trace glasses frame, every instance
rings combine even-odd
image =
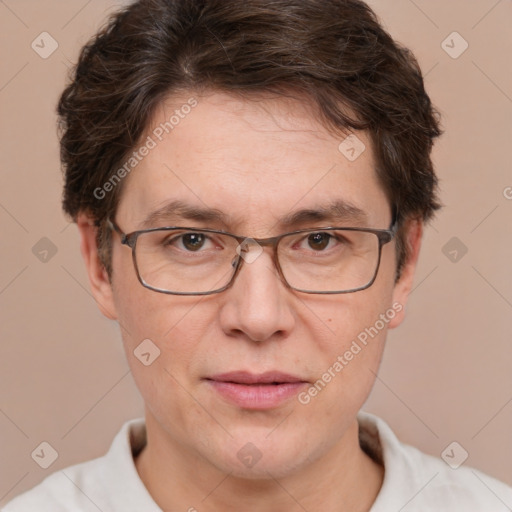
[[[107,226],[121,237],[121,244],[132,249],[132,259],[139,282],[145,287],[156,292],[173,295],[191,296],[202,295],[211,295],[224,291],[232,286],[243,265],[244,258],[238,255],[234,272],[229,282],[219,289],[203,292],[174,292],[157,288],[145,282],[140,274],[136,258],[136,245],[138,237],[145,233],[160,231],[187,230],[196,232],[215,233],[229,236],[237,241],[240,246],[245,240],[251,240],[263,247],[272,246],[273,250],[272,257],[275,266],[282,281],[289,289],[303,293],[312,294],[339,294],[352,293],[369,288],[374,282],[377,276],[381,261],[382,247],[393,240],[398,230],[398,216],[394,214],[390,227],[386,229],[351,227],[323,227],[302,229],[267,238],[254,238],[237,235],[221,230],[205,228],[174,226],[168,226],[134,231],[130,233],[124,233],[112,219],[107,218]],[[278,257],[278,243],[285,237],[292,235],[309,232],[319,232],[326,230],[353,231],[372,233],[377,236],[379,245],[377,264],[372,278],[366,285],[352,289],[340,291],[317,291],[305,290],[291,286],[286,279],[281,268]]]

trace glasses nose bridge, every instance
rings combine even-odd
[[[252,238],[256,243],[263,247],[267,247],[271,246],[275,250],[279,241],[282,237],[282,235],[279,236],[263,238]]]
[[[239,247],[242,247],[244,243],[250,247],[252,242],[256,243],[261,248],[263,253],[263,247],[271,247],[272,249],[271,255],[272,263],[278,274],[281,279],[284,279],[278,258],[278,252],[277,248],[279,242],[283,236],[279,236],[263,238],[241,237],[238,239]],[[244,263],[251,264],[256,260],[250,261],[241,254],[238,254],[238,264],[232,279],[232,283],[236,279],[241,270]],[[245,252],[242,249],[241,252]],[[258,255],[256,259],[260,256]]]
[[[280,271],[278,260],[278,251],[277,249],[279,241],[283,238],[283,235],[278,235],[278,236],[263,238],[253,238],[247,237],[243,239],[243,242],[241,242],[241,246],[245,242],[249,241],[249,246],[251,245],[250,242],[251,241],[255,242],[260,248],[267,247],[272,247],[272,259],[276,268]]]

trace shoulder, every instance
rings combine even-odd
[[[464,510],[475,512],[510,512],[512,505],[512,488],[505,484],[475,469],[464,465],[465,454],[461,446],[455,444],[443,452],[444,459],[428,455],[409,445],[400,442],[386,423],[376,416],[366,413],[359,414],[361,446],[365,443],[384,464],[385,474],[383,485],[371,512],[383,512],[388,510],[449,512]]]
[[[145,443],[145,427],[144,420],[139,418],[125,423],[115,437],[108,451],[104,456],[59,470],[47,477],[38,485],[15,498],[2,508],[2,512],[25,512],[29,511],[48,512],[62,512],[70,510],[84,512],[103,510],[121,510],[125,511],[142,510],[150,512],[158,510],[139,477],[133,459],[133,454],[139,451]]]
[[[467,510],[474,512],[510,512],[512,505],[512,488],[474,468],[458,465],[457,457],[464,458],[464,454],[456,453],[464,448],[453,447],[444,454],[446,461],[423,453],[415,448],[407,445],[403,445],[404,464],[401,473],[408,472],[409,476],[408,480],[411,497],[411,506],[416,500],[416,508],[410,507],[411,510],[428,510],[427,505],[438,512],[446,511]]]
[[[33,510],[40,512],[62,512],[71,510],[90,511],[98,512],[98,507],[86,494],[88,489],[99,479],[104,461],[104,456],[96,459],[68,467],[58,471],[45,478],[41,483],[15,498],[3,508],[1,512],[25,512]],[[85,492],[80,489],[84,488]]]

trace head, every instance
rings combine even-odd
[[[63,209],[77,222],[93,293],[104,314],[120,322],[127,357],[153,423],[182,449],[217,468],[245,476],[285,474],[318,459],[342,439],[372,388],[388,330],[402,321],[420,245],[422,226],[439,207],[436,195],[437,183],[430,156],[433,141],[440,133],[437,115],[425,91],[420,69],[411,53],[392,40],[368,6],[358,0],[315,1],[143,0],[125,7],[86,45],[58,107],[62,131],[61,155],[66,175]],[[230,287],[219,293],[203,296],[163,294],[147,288],[138,281],[130,250],[109,226],[109,218],[126,234],[147,227],[186,226],[224,230],[242,237],[267,238],[297,229],[337,226],[386,229],[396,220],[396,238],[382,246],[380,264],[374,283],[364,290],[341,294],[306,294],[289,288],[277,272],[270,247],[264,247],[255,261],[243,263]],[[276,370],[296,376],[304,382],[300,396],[263,410],[239,407],[212,389],[211,377],[234,370],[258,374]],[[283,222],[299,210],[319,210],[336,202],[345,204],[345,217],[302,216],[293,226]],[[180,217],[162,206],[177,201],[196,209],[207,209],[220,215]],[[245,467],[236,453],[250,442],[264,455],[255,468]],[[142,365],[133,352],[148,338],[159,356],[150,366]]]

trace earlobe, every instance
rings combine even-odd
[[[404,264],[398,280],[395,284],[393,292],[393,304],[400,305],[397,308],[398,313],[389,324],[389,328],[395,328],[404,320],[407,300],[412,288],[416,268],[420,250],[423,230],[423,222],[419,219],[413,219],[407,222],[404,243],[408,246],[407,259]]]
[[[77,218],[77,222],[80,238],[80,247],[88,275],[92,293],[101,312],[108,318],[113,320],[117,319],[111,283],[107,272],[99,257],[97,242],[97,228],[91,218],[84,213],[80,213]]]

